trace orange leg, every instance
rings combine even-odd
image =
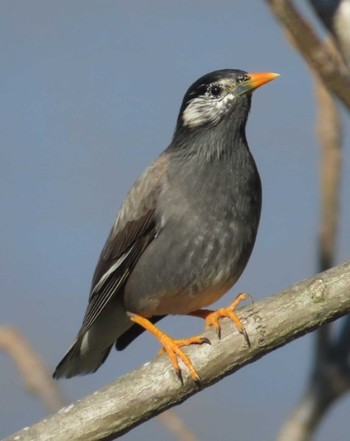
[[[158,328],[147,319],[137,314],[130,314],[130,320],[152,333],[158,340],[162,346],[164,351],[167,353],[172,363],[176,373],[182,383],[182,376],[178,361],[179,357],[188,369],[193,380],[197,383],[199,383],[199,376],[194,367],[188,355],[180,349],[183,346],[187,346],[193,344],[197,344],[210,343],[209,339],[196,336],[187,339],[175,340]]]
[[[227,317],[231,319],[234,323],[237,329],[244,337],[249,347],[250,345],[250,341],[247,333],[241,321],[236,314],[235,310],[240,303],[244,300],[251,297],[250,295],[245,293],[240,293],[236,298],[227,308],[221,308],[215,311],[211,310],[200,310],[194,311],[188,314],[194,316],[199,317],[205,319],[205,329],[206,329],[212,326],[216,329],[219,338],[221,338],[221,326],[218,320],[223,317]]]

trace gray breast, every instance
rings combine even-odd
[[[235,158],[215,158],[201,162],[195,157],[184,159],[174,157],[169,170],[167,183],[164,187],[159,199],[157,212],[160,225],[160,233],[147,248],[136,265],[125,288],[124,299],[127,310],[148,316],[155,315],[186,313],[204,307],[221,297],[235,282],[242,272],[250,256],[254,244],[260,215],[261,195],[260,181],[253,158],[245,147],[243,157],[239,154],[240,164],[235,163]]]

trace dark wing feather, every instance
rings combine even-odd
[[[84,334],[91,326],[113,296],[121,292],[131,272],[144,250],[154,238],[158,231],[156,217],[157,200],[166,176],[166,160],[161,155],[144,173],[135,183],[129,192],[119,212],[102,252],[93,277],[89,302],[79,335]]]
[[[115,344],[115,348],[119,351],[123,350],[124,349],[134,340],[146,330],[140,326],[135,324],[131,327],[118,338]],[[155,324],[163,318],[166,316],[156,316],[149,319],[153,324]]]

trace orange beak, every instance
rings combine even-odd
[[[275,73],[248,73],[250,80],[249,80],[244,84],[250,85],[251,89],[252,90],[256,89],[261,86],[275,79],[280,76],[279,74]]]
[[[234,93],[236,95],[240,95],[249,92],[251,92],[261,86],[279,77],[279,74],[275,73],[269,73],[263,72],[265,73],[248,73],[249,78],[245,81],[239,84]]]

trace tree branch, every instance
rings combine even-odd
[[[339,56],[335,58],[333,54],[317,35],[310,25],[289,0],[267,0],[271,10],[275,16],[283,25],[288,34],[288,36],[293,45],[302,55],[309,66],[323,81],[334,95],[350,110],[350,74],[345,64],[339,60]]]
[[[290,41],[303,57],[312,72],[315,81],[318,115],[317,132],[321,149],[321,217],[318,246],[319,250],[318,270],[323,271],[333,266],[335,261],[339,216],[339,195],[342,159],[342,124],[335,100],[337,97],[349,110],[350,87],[346,85],[350,80],[350,72],[345,62],[349,60],[349,18],[346,10],[350,4],[350,0],[330,1],[309,0],[335,39],[330,36],[322,42],[311,26],[290,0],[269,0],[270,9],[282,25]],[[350,329],[350,319],[348,315],[340,334],[335,333],[333,328],[330,324],[320,328],[316,334],[316,344],[312,371],[309,384],[298,405],[282,427],[277,439],[283,441],[292,439],[296,441],[309,441],[320,423],[325,413],[334,402],[350,390],[350,365],[348,355],[350,351],[349,337]]]
[[[226,318],[222,322],[222,340],[218,341],[214,330],[206,331],[204,335],[210,339],[212,344],[199,347],[189,347],[188,352],[202,379],[202,388],[207,387],[249,363],[332,320],[350,312],[350,261],[342,265],[295,285],[288,289],[240,310],[240,315],[244,321],[252,346],[248,348],[242,336],[235,332],[232,324]],[[7,438],[6,441],[38,441],[111,440],[165,410],[182,402],[200,390],[196,386],[184,369],[184,384],[180,385],[167,357],[163,355],[133,371],[81,400],[65,408],[48,418]]]
[[[30,393],[38,396],[41,400],[45,408],[52,412],[56,412],[64,406],[65,402],[58,386],[58,382],[52,379],[51,374],[40,357],[26,339],[20,333],[16,328],[10,325],[4,325],[0,327],[0,349],[7,353],[11,357],[19,371],[24,386]],[[197,441],[195,435],[191,432],[182,419],[178,416],[174,410],[169,410],[159,415],[158,420],[178,441]]]

